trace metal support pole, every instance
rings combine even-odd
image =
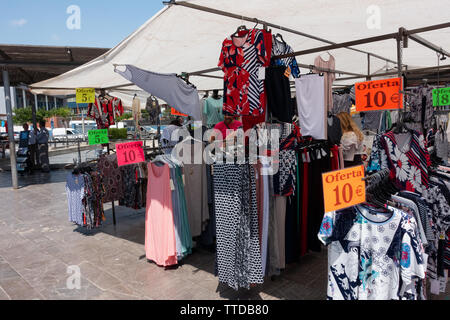
[[[54,97],[54,107],[56,110],[57,106],[57,99],[58,98]]]
[[[5,102],[7,114],[8,130],[9,145],[10,153],[11,175],[12,179],[12,185],[14,189],[18,189],[18,178],[16,160],[16,154],[14,136],[14,129],[12,112],[11,99],[10,85],[9,78],[9,74],[7,69],[3,69],[2,72],[4,88]]]
[[[80,138],[77,138],[77,142],[78,156],[78,161],[79,163],[83,162],[81,161],[81,157],[80,142]]]
[[[26,108],[27,107],[26,102],[26,93],[25,89],[22,89],[23,103],[23,108]]]
[[[367,71],[367,75],[366,80],[369,81],[371,80],[370,72],[371,74],[370,67],[370,54],[368,54],[367,57],[367,66],[368,70]]]
[[[47,112],[49,109],[48,97],[49,96],[45,95],[46,108]]]
[[[32,103],[32,114],[33,130],[37,130],[37,125],[36,112],[38,108],[38,101],[37,96],[38,95],[34,94],[34,99],[35,101],[34,106]]]

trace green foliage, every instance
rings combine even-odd
[[[113,128],[109,128],[108,132],[109,134],[109,139],[112,140],[123,140],[127,139],[127,129],[125,128],[119,128],[121,129]]]
[[[149,114],[147,110],[146,109],[142,109],[144,110],[141,110],[141,115],[142,119],[148,119],[150,115]]]
[[[50,116],[54,116],[62,118],[66,120],[68,120],[70,119],[72,115],[72,111],[70,108],[66,107],[62,107],[62,108],[51,109],[49,112]]]
[[[31,106],[26,108],[22,108],[16,109],[14,111],[15,115],[13,117],[13,121],[15,125],[21,125],[26,122],[31,124],[32,120],[32,110]],[[49,112],[43,109],[39,109],[36,113],[36,120],[38,124],[41,120],[45,120],[50,117],[50,116]]]
[[[120,122],[120,121],[132,119],[133,117],[132,113],[124,113],[123,115],[116,118],[113,120],[117,123]]]

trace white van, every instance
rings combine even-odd
[[[50,132],[51,140],[54,141],[58,142],[60,141],[64,141],[68,138],[70,140],[79,138],[82,139],[84,138],[82,133],[75,129],[69,128],[55,128]]]

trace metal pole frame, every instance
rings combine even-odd
[[[18,182],[18,178],[17,165],[15,144],[14,135],[14,127],[12,111],[11,98],[10,84],[9,77],[9,73],[6,68],[2,68],[2,73],[4,88],[5,103],[6,107],[8,127],[8,132],[10,155],[11,173],[12,181],[12,185],[13,189],[19,189]]]
[[[212,8],[207,7],[193,4],[185,1],[178,1],[172,0],[170,1],[163,1],[163,4],[169,5],[178,5],[186,7],[193,9],[233,18],[238,20],[251,22],[264,25],[262,26],[270,27],[298,35],[318,41],[324,42],[333,45],[337,44],[329,40],[312,35],[279,25],[274,24],[263,20],[258,19],[232,13],[219,10]],[[363,53],[372,55],[372,56],[384,61],[388,61],[392,63],[397,63],[390,59],[362,50],[354,48],[346,47],[347,49]]]

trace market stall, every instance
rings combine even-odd
[[[418,28],[398,28],[377,36],[361,31],[361,39],[337,43],[280,25],[290,15],[312,19],[302,6],[282,7],[271,2],[249,2],[236,7],[234,1],[221,2],[213,8],[205,6],[206,1],[170,1],[168,6],[110,52],[86,65],[53,79],[33,85],[33,90],[49,94],[56,91],[87,87],[109,92],[90,107],[100,129],[110,126],[121,109],[112,92],[119,89],[142,90],[166,102],[196,120],[208,119],[207,125],[225,129],[221,138],[205,139],[202,130],[194,130],[186,124],[177,126],[188,133],[177,146],[200,151],[200,164],[185,156],[182,160],[160,149],[147,152],[134,143],[121,146],[95,163],[68,175],[69,221],[88,228],[101,227],[103,203],[114,201],[131,208],[146,207],[145,253],[148,259],[164,267],[176,265],[192,252],[194,236],[216,245],[216,274],[221,282],[236,290],[263,283],[269,277],[282,273],[288,263],[297,262],[310,252],[323,250],[322,243],[329,246],[329,276],[327,298],[332,299],[426,299],[428,291],[438,295],[447,282],[450,214],[448,151],[445,142],[449,105],[435,103],[432,90],[445,88],[439,75],[448,69],[439,62],[450,54],[439,45],[448,41],[439,30],[450,28],[450,24],[438,12],[431,26]],[[436,81],[427,85],[408,82],[411,77],[437,72]],[[216,145],[213,163],[202,162],[204,151],[212,144]],[[356,142],[348,143],[343,137],[347,133],[346,120],[354,130]],[[257,139],[248,141],[238,137],[241,126]],[[350,116],[355,108],[363,130],[356,129]],[[329,205],[326,192],[336,193],[336,203]],[[391,3],[392,12],[412,10]],[[236,27],[236,21],[251,21],[254,25]],[[329,10],[343,10],[339,4],[329,2]],[[217,91],[202,99],[199,91]],[[325,25],[316,27],[319,34],[327,34]],[[181,16],[180,25],[172,26],[169,22]],[[337,41],[348,35],[335,30]],[[214,25],[205,36],[199,37],[208,25]],[[221,150],[230,161],[220,162]],[[347,157],[352,144],[357,145],[351,157]],[[267,144],[263,136],[277,136]],[[252,146],[258,146],[257,155],[251,153]],[[418,34],[428,33],[427,41]],[[238,7],[242,13],[231,13]],[[225,120],[215,116],[219,111]],[[231,143],[237,150],[227,149]]]

